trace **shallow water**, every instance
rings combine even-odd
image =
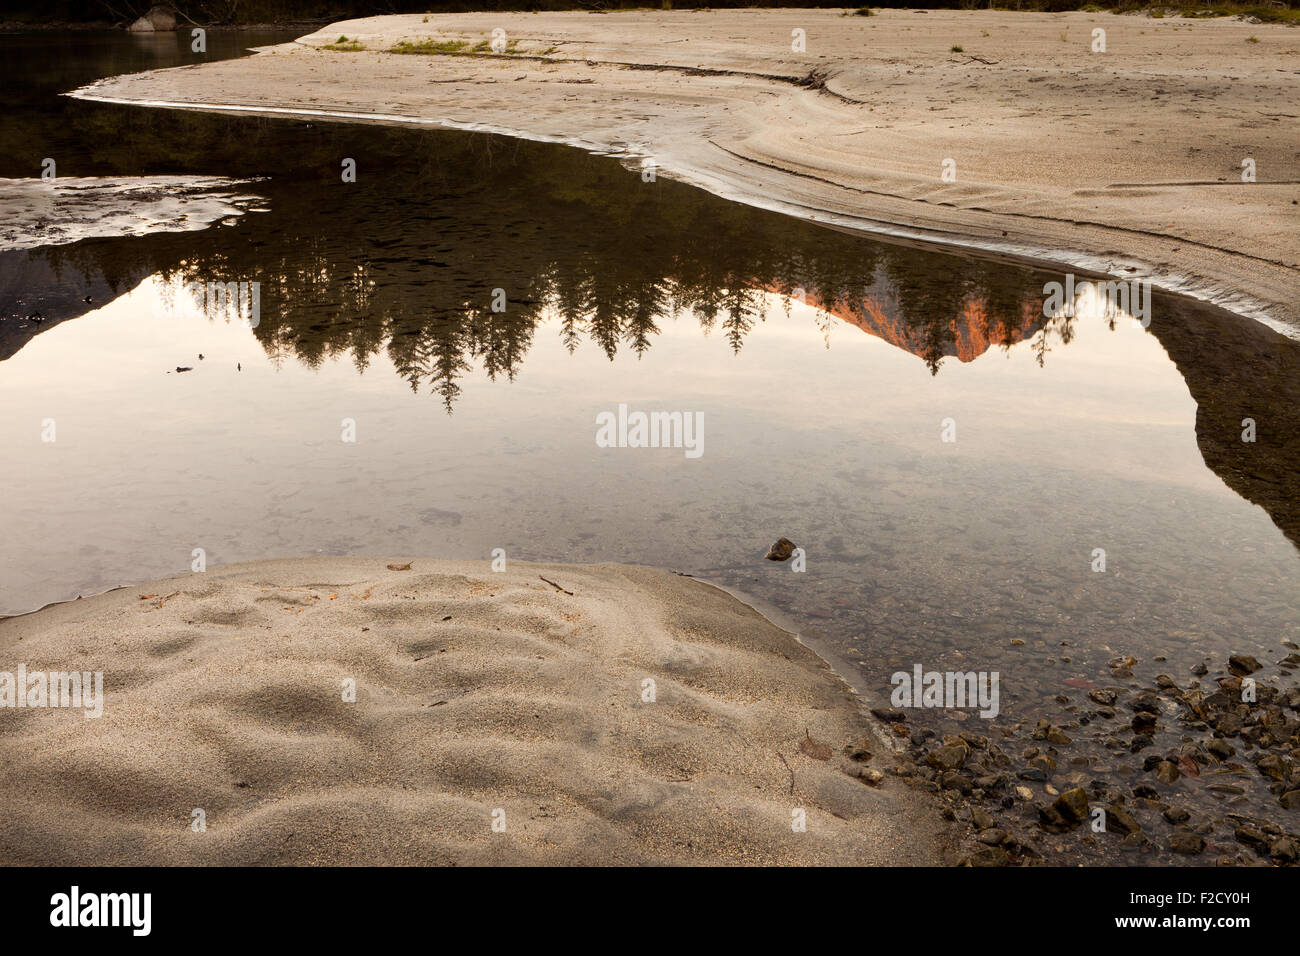
[[[1089,685],[1140,687],[1162,672],[1186,687],[1192,665],[1208,659],[1213,677],[1231,652],[1277,662],[1300,637],[1299,344],[1212,308],[1156,295],[1148,327],[1127,315],[1044,319],[1043,286],[1061,275],[854,237],[745,207],[566,148],[456,132],[424,132],[123,108],[53,97],[102,73],[182,62],[183,52],[114,35],[58,52],[66,37],[0,37],[7,78],[0,176],[34,176],[47,155],[69,176],[181,173],[255,177],[266,208],[201,232],[103,240],[0,255],[0,481],[7,490],[0,560],[0,615],[188,570],[197,547],[211,564],[314,553],[489,558],[651,564],[697,575],[769,601],[822,647],[850,662],[868,699],[885,702],[898,669],[999,671],[1002,725],[1071,718]],[[619,407],[703,415],[702,455],[675,448],[597,448],[596,416]],[[256,326],[187,294],[184,282],[260,282]],[[1141,777],[1141,756],[1116,756],[1099,737],[1075,748],[1089,760],[1059,780]],[[768,545],[785,535],[806,551],[806,572],[763,559]],[[988,732],[985,720],[954,712],[918,714],[918,723]],[[1129,654],[1139,659],[1131,681],[1113,679],[1106,661]],[[1279,814],[1269,794],[1249,793],[1237,808]],[[342,159],[356,159],[357,182],[340,182]],[[1256,420],[1257,441],[1240,440],[1245,417]],[[218,52],[275,38],[243,36]],[[953,419],[956,441],[942,441],[944,419]]]

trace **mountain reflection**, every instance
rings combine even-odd
[[[430,389],[452,410],[463,378],[477,362],[489,377],[514,376],[545,313],[558,315],[561,336],[571,350],[586,341],[613,359],[622,348],[638,355],[649,348],[664,322],[686,312],[738,352],[766,309],[765,291],[794,296],[921,356],[936,373],[945,355],[968,360],[989,346],[1015,344],[1041,325],[1041,280],[1025,269],[885,245],[725,202],[668,180],[651,184],[607,161],[570,150],[469,135],[366,130],[375,139],[355,184],[329,181],[340,154],[339,133],[283,124],[298,163],[258,185],[273,210],[197,236],[154,236],[42,250],[5,271],[12,277],[30,274],[30,286],[49,285],[52,275],[80,273],[61,303],[46,303],[44,327],[77,313],[83,286],[96,286],[96,306],[153,273],[173,282],[261,282],[262,314],[255,333],[269,353],[313,365],[346,353],[360,369],[382,347],[414,390]],[[15,338],[31,308],[17,288],[0,289],[11,317],[4,339]],[[499,288],[505,311],[491,308]],[[0,341],[5,357],[19,345]]]
[[[737,354],[761,322],[773,292],[804,303],[918,356],[936,375],[949,359],[969,363],[987,351],[1029,342],[1040,364],[1073,337],[1072,319],[1043,317],[1043,273],[1016,266],[878,242],[734,204],[671,181],[643,182],[637,173],[573,149],[469,134],[307,124],[210,116],[152,114],[132,131],[139,153],[165,155],[180,123],[206,159],[185,164],[188,171],[271,177],[255,185],[270,209],[203,232],[100,240],[0,256],[0,360],[42,330],[102,305],[155,274],[177,288],[187,282],[259,282],[261,313],[252,333],[275,362],[294,360],[313,367],[344,357],[362,372],[382,349],[413,391],[435,393],[450,414],[468,375],[513,379],[543,324],[551,319],[569,350],[594,346],[614,361],[620,350],[638,357],[651,347],[664,324],[690,314],[705,333],[722,336]],[[1293,541],[1300,541],[1300,438],[1293,419],[1300,404],[1300,347],[1259,326],[1180,300],[1162,299],[1152,327],[1200,403],[1196,430],[1205,459],[1238,493],[1264,506]],[[1252,447],[1233,439],[1246,415],[1271,423]],[[343,156],[357,159],[357,182],[342,183],[337,172]]]

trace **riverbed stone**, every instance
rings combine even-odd
[[[1235,748],[1227,741],[1221,738],[1214,738],[1206,744],[1206,748],[1209,752],[1222,760],[1233,756],[1236,752]]]
[[[1168,806],[1163,810],[1162,814],[1167,821],[1172,824],[1178,824],[1185,823],[1190,817],[1190,813],[1182,807]]]
[[[1229,659],[1229,672],[1238,677],[1251,674],[1259,670],[1262,666],[1255,657],[1248,655],[1232,655]]]
[[[1053,802],[1052,806],[1067,820],[1074,822],[1079,822],[1087,818],[1089,811],[1089,801],[1086,791],[1079,787],[1075,787],[1065,791]]]
[[[1185,855],[1195,855],[1201,853],[1205,847],[1205,840],[1199,834],[1187,827],[1177,827],[1169,836],[1167,846],[1173,852]]]
[[[985,846],[962,861],[961,865],[975,867],[999,867],[1006,866],[1011,862],[1010,854],[1000,846]]]
[[[953,771],[962,767],[967,759],[969,751],[964,744],[954,744],[941,747],[928,754],[925,759],[928,765],[938,770]]]
[[[1171,785],[1177,781],[1180,777],[1181,773],[1177,765],[1170,761],[1166,760],[1162,760],[1157,765],[1155,769],[1156,778],[1161,782],[1167,785]]]
[[[1141,826],[1134,816],[1123,806],[1116,804],[1112,804],[1106,808],[1106,823],[1107,831],[1123,834],[1141,833]]]
[[[1295,841],[1287,837],[1282,837],[1273,841],[1269,847],[1269,857],[1284,863],[1295,863],[1300,855]]]
[[[1256,764],[1257,768],[1262,775],[1277,781],[1285,781],[1290,775],[1290,767],[1284,759],[1275,754],[1267,754],[1259,758]]]

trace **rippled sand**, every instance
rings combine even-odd
[[[511,565],[505,574],[468,562],[400,559],[323,558],[250,563],[179,576],[0,621],[0,669],[103,671],[103,716],[89,720],[77,709],[1,709],[0,861],[28,864],[513,864],[682,863],[933,864],[939,860],[937,825],[891,777],[874,787],[860,777],[888,754],[847,686],[809,649],[745,605],[718,589],[670,572],[617,565]],[[806,816],[806,833],[792,828],[796,809]]]

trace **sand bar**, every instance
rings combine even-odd
[[[939,861],[937,817],[893,776],[873,786],[860,775],[891,763],[871,721],[846,685],[805,645],[723,591],[672,572],[616,565],[511,565],[503,574],[474,563],[404,559],[321,558],[247,563],[170,578],[0,621],[0,671],[103,671],[103,716],[88,719],[78,708],[0,708],[0,744],[7,772],[0,777],[0,862],[15,864],[626,864],[671,863],[933,864]],[[806,833],[792,828],[796,808],[806,814]],[[355,703],[344,700],[344,680],[355,680]],[[494,811],[504,811],[505,830],[493,831]],[[193,829],[194,810],[202,810],[206,832]]]
[[[247,59],[109,78],[82,92],[84,96],[149,104],[282,112],[345,121],[452,125],[562,142],[658,163],[658,173],[694,182],[723,196],[848,227],[966,245],[1129,278],[1142,277],[1287,328],[1300,328],[1300,108],[1300,32],[1280,25],[1091,13],[1034,14],[1005,11],[879,11],[869,18],[808,9],[733,11],[415,15],[344,21]],[[460,54],[403,55],[384,53],[403,41],[465,44]],[[496,28],[505,31],[507,54],[472,53]],[[365,47],[360,53],[324,50],[342,36]],[[1106,52],[1092,52],[1095,28],[1105,30]],[[1245,159],[1253,160],[1256,182],[1241,181]],[[796,30],[804,31],[805,51],[792,51]],[[944,181],[945,160],[952,160],[955,181]]]

